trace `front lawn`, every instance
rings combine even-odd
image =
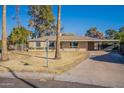
[[[49,57],[48,61],[49,63],[47,68],[46,65],[46,57],[45,52],[9,52],[9,56],[10,60],[5,62],[0,62],[0,72],[12,71],[27,72],[43,72],[54,73],[58,73],[58,74],[63,72],[69,69],[70,69],[78,64],[84,60],[89,56],[88,52],[80,52],[76,51],[78,52],[61,52],[61,56],[62,58],[58,60],[55,60],[54,58],[54,54],[56,53],[52,52],[49,52],[48,59]]]

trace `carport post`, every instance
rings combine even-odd
[[[120,41],[116,43],[118,46],[118,52],[122,51],[121,50],[120,45]]]
[[[115,49],[115,42],[113,42],[113,45]]]
[[[99,40],[98,42],[98,50],[101,50],[101,46],[102,44]]]
[[[98,42],[98,51],[99,49],[99,40]]]

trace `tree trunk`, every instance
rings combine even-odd
[[[8,54],[7,45],[7,41],[6,28],[6,5],[3,5],[2,8],[2,56],[1,57],[3,61],[8,60]]]
[[[58,9],[58,15],[57,26],[56,39],[56,46],[55,59],[60,59],[61,58],[60,51],[60,25],[61,27],[60,22],[61,10],[61,6],[59,4]]]

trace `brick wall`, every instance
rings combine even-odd
[[[70,48],[70,42],[61,42],[61,48]]]
[[[35,48],[36,46],[35,47],[35,42],[30,42],[28,44],[30,49],[31,48]]]
[[[88,49],[88,42],[78,42],[78,48],[83,48]]]
[[[87,50],[88,48],[88,42],[78,42],[78,48],[76,49],[83,49]],[[63,49],[71,49],[70,42],[61,42],[60,44],[60,48]],[[29,42],[29,48],[36,48],[36,42]],[[45,42],[41,42],[41,47],[44,47],[45,46]]]

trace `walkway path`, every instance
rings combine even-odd
[[[96,51],[94,52],[90,52],[90,56],[89,59],[86,60],[71,70],[68,71],[61,75],[56,76],[55,80],[67,81],[74,82],[90,84],[97,85],[105,86],[110,87],[124,87],[124,64],[123,64],[124,62],[121,56],[121,55],[113,53],[106,52],[102,51]]]

